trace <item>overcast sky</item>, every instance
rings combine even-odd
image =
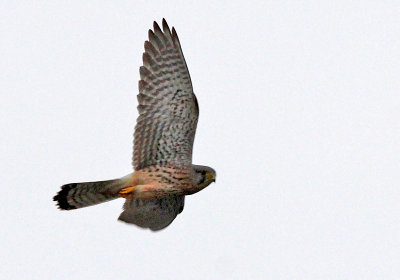
[[[180,1],[2,1],[0,8],[0,152],[2,188],[0,214],[1,226],[0,269],[3,279],[400,279],[400,233],[400,7],[397,1],[281,1]],[[72,182],[103,180],[120,177],[131,172],[132,136],[137,114],[136,94],[144,42],[154,19],[160,22],[163,17],[177,29],[200,106],[200,116],[194,148],[194,163],[211,166],[217,170],[217,183],[186,199],[185,209],[167,229],[156,233],[116,221],[123,205],[123,199],[70,212],[57,210],[52,199],[61,185]]]

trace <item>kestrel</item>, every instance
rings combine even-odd
[[[167,227],[183,209],[185,195],[191,195],[205,188],[216,180],[216,172],[210,167],[192,164],[192,152],[199,111],[197,100],[194,94],[190,77],[177,34],[174,28],[170,29],[164,18],[161,27],[154,21],[154,28],[148,32],[149,40],[144,42],[143,65],[140,69],[139,93],[137,97],[139,103],[138,108],[139,114],[134,132],[133,173],[118,179],[94,182],[74,183],[63,185],[54,199],[61,210],[72,210],[105,202],[121,197],[126,199],[123,209],[119,220],[156,231]]]

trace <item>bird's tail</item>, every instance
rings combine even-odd
[[[77,183],[73,183],[67,184],[62,186],[61,189],[53,199],[61,210],[71,210],[94,205],[112,200],[122,196],[119,193],[120,190],[127,186],[127,181],[124,176],[124,178],[117,179],[104,181],[91,182]]]

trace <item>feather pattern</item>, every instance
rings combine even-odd
[[[184,205],[184,196],[170,196],[162,198],[142,200],[133,198],[127,199],[124,205],[124,210],[119,217],[119,220],[128,223],[132,223],[143,228],[149,228],[153,231],[158,231],[168,226],[175,219],[177,215],[183,211]]]
[[[122,178],[118,179],[103,181],[91,182],[77,183],[73,183],[67,184],[62,186],[61,189],[53,199],[53,200],[57,202],[58,207],[63,210],[71,210],[94,205],[115,199],[121,197],[116,193],[122,188],[126,185],[126,178]]]
[[[197,101],[193,92],[191,80],[175,29],[170,30],[164,18],[161,29],[155,21],[153,30],[149,30],[149,40],[144,43],[143,65],[140,69],[140,75],[138,101],[138,107],[139,115],[135,129],[134,141],[133,167],[138,170],[151,166],[168,166],[178,168],[190,168],[192,161],[192,151],[199,111]]]

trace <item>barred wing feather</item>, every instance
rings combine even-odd
[[[192,150],[199,112],[196,98],[193,92],[191,80],[175,29],[170,30],[164,18],[162,23],[163,31],[154,21],[154,31],[149,30],[149,40],[145,42],[145,51],[143,55],[143,65],[140,69],[140,75],[138,101],[138,107],[139,115],[135,129],[133,163],[135,170],[139,170],[149,166],[169,166],[183,168],[190,166],[192,161]]]

